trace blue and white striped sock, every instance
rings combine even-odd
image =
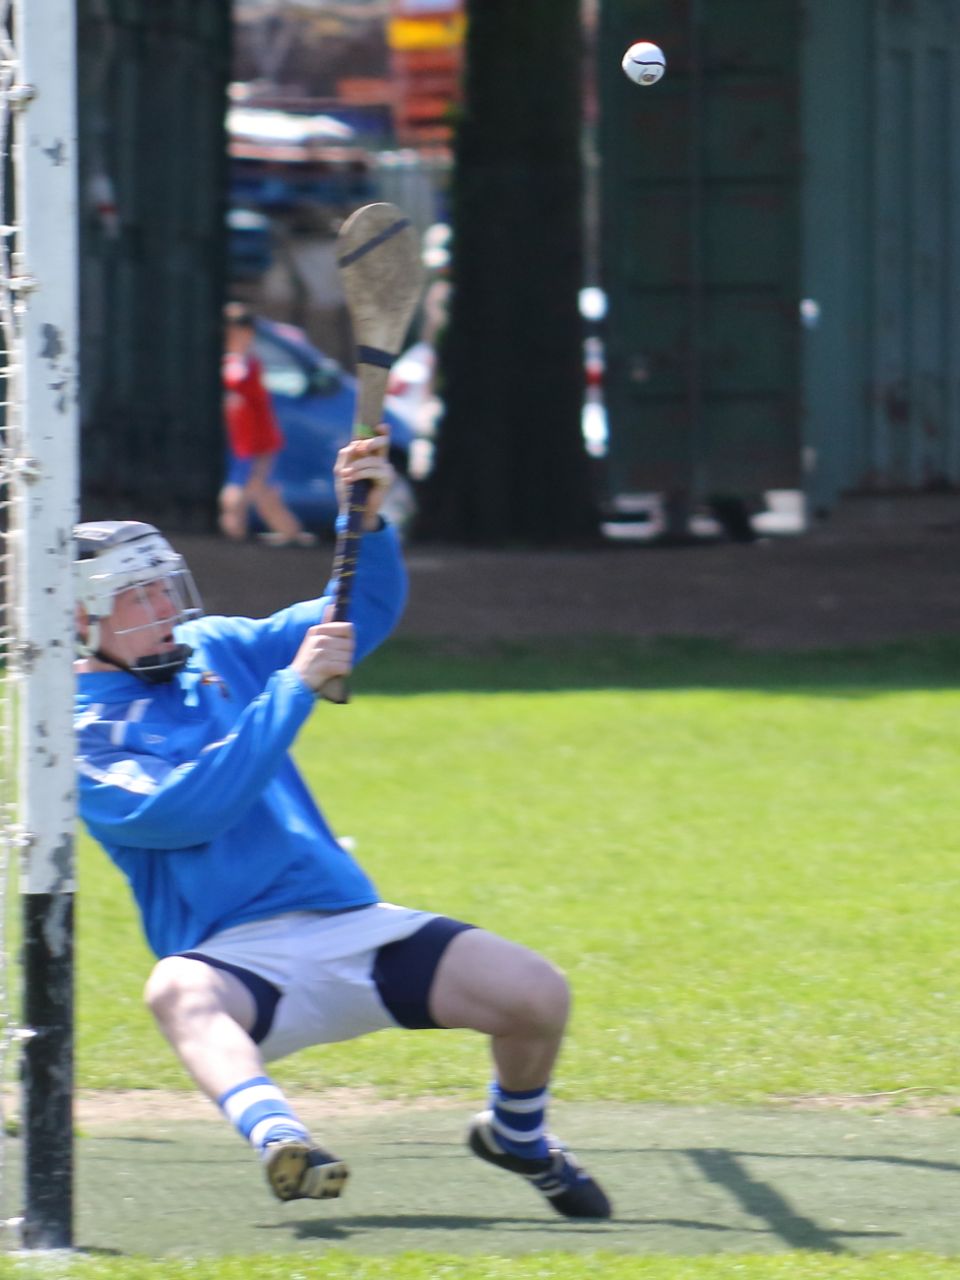
[[[545,1113],[549,1095],[546,1087],[523,1091],[508,1091],[497,1082],[493,1082],[490,1092],[490,1104],[492,1111],[491,1127],[498,1144],[505,1152],[526,1159],[538,1159],[548,1157],[549,1149],[545,1137]]]
[[[243,1138],[259,1152],[268,1143],[290,1139],[309,1140],[309,1133],[298,1119],[277,1085],[266,1076],[252,1078],[230,1089],[218,1098],[218,1105]]]

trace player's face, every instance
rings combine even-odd
[[[127,664],[134,664],[138,659],[171,651],[175,645],[173,628],[181,613],[182,602],[172,577],[166,577],[118,592],[114,599],[110,619],[101,624],[101,650],[105,653],[120,658]]]

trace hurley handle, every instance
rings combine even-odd
[[[345,513],[338,522],[338,531],[333,570],[335,585],[332,622],[349,622],[349,611],[361,539],[363,534],[362,526],[370,487],[369,480],[359,480],[350,486]],[[346,704],[349,700],[349,688],[346,676],[332,676],[321,686],[320,693],[325,700],[338,704]]]

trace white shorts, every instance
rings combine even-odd
[[[426,999],[437,962],[451,937],[470,926],[433,913],[381,903],[343,913],[296,912],[244,924],[219,932],[184,954],[233,973],[249,988],[257,1006],[257,1022],[252,1033],[266,1062],[277,1059],[311,1045],[347,1040],[383,1028],[435,1026],[426,1010]],[[396,956],[382,949],[418,934],[428,926],[421,939]]]

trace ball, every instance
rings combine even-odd
[[[630,46],[624,54],[621,65],[624,72],[633,82],[643,86],[652,85],[661,79],[666,69],[666,60],[662,50],[655,44],[649,42],[641,41]]]

